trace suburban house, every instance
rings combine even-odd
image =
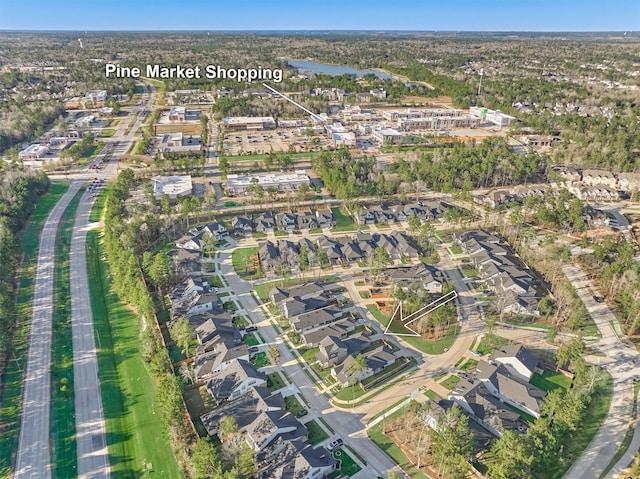
[[[267,467],[258,473],[258,479],[265,479],[278,478],[287,479],[317,479],[326,477],[338,468],[339,462],[323,447],[319,447],[315,448],[300,441],[288,441],[278,452],[278,453]]]
[[[213,435],[218,434],[220,421],[225,417],[235,417],[240,432],[244,432],[247,426],[253,422],[264,411],[276,411],[285,409],[285,403],[284,399],[280,393],[273,393],[264,386],[251,386],[247,393],[235,400],[222,403],[214,410],[199,416],[209,435]]]
[[[234,234],[239,235],[249,236],[252,234],[253,230],[252,222],[249,218],[238,216],[232,217],[231,223]]]
[[[501,401],[508,404],[537,418],[540,418],[540,406],[546,394],[545,391],[510,373],[506,366],[499,364],[496,366],[481,360],[476,367],[478,379],[482,382],[493,395]]]
[[[211,291],[202,291],[194,290],[185,297],[175,301],[172,305],[172,317],[175,318],[182,316],[190,316],[194,314],[215,311],[215,310],[222,311],[222,303],[215,292]]]
[[[421,262],[415,265],[399,267],[388,269],[385,274],[398,286],[406,290],[416,287],[421,288],[431,294],[438,294],[442,293],[443,280],[441,272],[435,268]]]
[[[398,359],[390,349],[385,345],[381,345],[373,349],[363,353],[366,361],[367,366],[365,370],[354,375],[351,370],[354,361],[357,354],[351,354],[345,359],[343,363],[331,369],[331,374],[342,387],[346,387],[355,383],[363,380],[381,371],[386,367],[391,365]]]
[[[297,220],[296,215],[291,214],[287,213],[280,213],[276,215],[276,224],[279,229],[285,231],[292,231],[296,229],[297,224]]]
[[[266,212],[256,217],[255,222],[255,231],[263,233],[273,232],[275,228],[275,219],[272,213]]]
[[[519,378],[528,382],[535,373],[542,373],[542,369],[538,367],[539,363],[539,359],[525,347],[517,345],[510,345],[502,347],[500,350],[494,350],[491,356],[492,362],[499,363],[505,366],[510,373]]]
[[[317,356],[319,362],[323,368],[332,367],[343,362],[346,358],[348,354],[348,347],[339,337],[333,336],[326,336],[320,343],[319,348],[319,352]]]
[[[318,328],[302,333],[301,336],[303,343],[310,348],[318,346],[323,339],[329,336],[334,336],[343,339],[350,333],[355,330],[356,326],[355,320],[349,319],[343,319]]]
[[[180,248],[169,251],[167,254],[171,260],[173,265],[173,270],[177,277],[184,277],[188,275],[199,275],[202,269],[200,262],[201,256],[199,251]]]
[[[228,236],[229,236],[229,232],[227,228],[223,223],[219,222],[216,222],[206,225],[203,229],[205,232],[213,236],[216,240],[220,240]]]
[[[326,208],[328,209],[324,209],[316,210],[315,215],[316,213],[316,219],[319,226],[323,228],[327,227],[328,228],[333,228],[336,224],[335,220],[335,216],[332,211],[333,210]]]
[[[334,306],[328,306],[326,307],[312,310],[290,318],[289,321],[292,327],[298,334],[311,329],[328,324],[342,318],[345,312]]]
[[[276,410],[272,411],[263,411],[246,429],[245,441],[257,454],[263,450],[279,436],[288,433],[295,432],[301,425],[299,421],[292,415],[288,412],[281,410]]]
[[[206,384],[206,389],[218,404],[224,401],[232,401],[241,397],[249,392],[250,388],[262,386],[266,386],[266,375],[262,372],[257,371],[255,367],[247,361],[242,359],[235,359],[230,362],[229,366],[219,372],[213,374]]]
[[[207,234],[204,230],[199,232],[194,235],[185,235],[175,241],[176,246],[180,248],[185,249],[196,251],[201,251],[205,245],[206,239],[205,235]]]
[[[168,295],[171,304],[173,304],[184,299],[192,293],[196,291],[199,292],[209,292],[210,286],[207,280],[201,277],[189,276],[169,290]]]

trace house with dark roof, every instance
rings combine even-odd
[[[491,393],[501,401],[527,413],[537,418],[540,418],[540,406],[547,392],[510,373],[506,366],[499,364],[496,366],[485,361],[481,360],[476,367],[478,379],[484,384]]]
[[[253,232],[253,226],[251,221],[249,218],[241,216],[234,216],[231,221],[232,228],[233,232],[237,235],[250,236]]]
[[[308,211],[303,212],[299,212],[297,215],[297,228],[301,230],[305,230],[317,228],[318,224],[316,220],[316,216],[312,213]]]
[[[299,334],[305,331],[331,323],[342,318],[344,314],[341,310],[334,306],[326,306],[326,307],[309,311],[290,318],[289,321],[293,329]]]
[[[184,276],[200,274],[202,269],[200,262],[201,256],[201,252],[199,251],[180,248],[168,252],[167,255],[171,259],[173,268],[172,269],[176,276],[180,278],[184,277]]]
[[[498,350],[494,350],[491,355],[492,362],[503,364],[508,369],[510,373],[519,378],[528,382],[535,373],[542,373],[542,369],[539,366],[540,361],[533,353],[523,346],[517,345],[507,345]]]
[[[276,411],[285,409],[285,403],[284,399],[280,393],[273,393],[264,386],[251,386],[246,394],[233,401],[221,403],[217,408],[200,416],[201,421],[210,436],[218,434],[220,421],[225,417],[231,417],[235,418],[237,423],[239,432],[244,432],[247,426],[253,422],[263,411]]]
[[[343,362],[346,358],[348,353],[348,348],[340,338],[335,336],[327,336],[320,342],[318,355],[317,356],[318,361],[323,368],[332,367]]]
[[[263,233],[273,232],[275,228],[276,222],[273,214],[269,212],[266,212],[256,217],[255,222],[255,231]]]
[[[194,290],[185,297],[175,301],[172,305],[171,313],[173,318],[177,318],[181,316],[189,316],[196,314],[207,312],[222,311],[222,303],[215,292],[211,291],[206,292]]]
[[[207,279],[200,277],[189,276],[170,289],[167,294],[171,304],[173,304],[184,299],[195,291],[202,292],[200,293],[209,291],[210,285]]]
[[[288,441],[279,451],[267,468],[263,469],[258,475],[258,479],[269,479],[273,478],[284,479],[315,479],[326,477],[339,467],[339,462],[323,447],[317,447],[315,448],[300,441]]]
[[[239,330],[229,323],[224,320],[221,320],[217,318],[210,318],[194,329],[199,344],[204,346],[213,341],[223,341],[232,342],[240,345],[243,341],[242,335]]]
[[[202,251],[204,245],[206,240],[205,235],[209,234],[205,231],[201,231],[194,235],[186,235],[182,237],[175,241],[175,245],[180,248],[197,251]]]
[[[245,439],[248,445],[257,453],[263,450],[279,436],[287,433],[296,431],[301,425],[297,419],[288,412],[280,410],[281,411],[263,411],[246,429]]]
[[[487,430],[497,437],[501,437],[505,430],[509,430],[518,433],[523,433],[526,429],[526,424],[519,414],[510,409],[491,393],[483,382],[463,377],[449,395],[449,399],[455,401],[476,421],[480,423]]]
[[[311,348],[318,346],[323,339],[329,336],[335,336],[341,338],[341,339],[346,337],[348,333],[353,332],[358,325],[351,319],[343,319],[315,329],[304,332],[301,335],[303,343],[308,347]]]
[[[398,286],[406,290],[417,286],[425,290],[431,294],[438,294],[442,293],[443,281],[442,273],[438,269],[421,262],[415,265],[391,268],[386,271],[387,277]]]
[[[264,272],[272,272],[280,266],[280,255],[275,245],[270,241],[265,241],[267,242],[260,243],[258,249],[258,254],[261,266]]]
[[[365,206],[361,207],[356,216],[356,222],[360,225],[368,225],[375,224],[377,220],[376,212],[372,210]]]
[[[399,231],[394,231],[391,235],[396,245],[396,249],[400,254],[401,257],[408,258],[418,258],[421,252],[421,248],[417,244],[411,237],[404,233]]]
[[[366,361],[367,367],[365,370],[354,375],[351,370],[352,364],[355,360],[357,354],[350,354],[340,365],[336,366],[331,369],[331,374],[342,387],[346,387],[355,383],[363,380],[381,371],[386,367],[392,364],[398,359],[390,349],[386,345],[382,345],[363,353]]]
[[[205,232],[213,236],[216,240],[220,240],[228,236],[229,236],[229,232],[226,226],[221,222],[214,222],[205,226],[203,229]]]
[[[207,382],[206,389],[218,404],[224,401],[232,401],[239,398],[249,392],[250,388],[260,386],[266,386],[266,375],[258,370],[248,361],[241,359],[233,359],[225,369],[213,374]]]
[[[296,229],[297,225],[297,215],[288,213],[279,213],[275,216],[277,228],[284,231],[292,231]]]
[[[322,228],[331,228],[336,225],[335,216],[332,210],[327,208],[328,209],[324,209],[316,210],[315,214],[318,225]]]

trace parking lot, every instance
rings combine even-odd
[[[224,143],[224,149],[225,155],[267,154],[272,151],[277,152],[290,152],[292,147],[298,152],[314,151],[316,149],[332,146],[331,140],[326,136],[309,136],[299,134],[297,129],[276,129],[278,130],[250,131],[229,131],[225,132]]]

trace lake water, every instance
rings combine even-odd
[[[354,74],[357,76],[363,76],[367,74],[373,74],[379,78],[388,79],[393,79],[393,76],[386,73],[374,70],[362,70],[346,66],[334,65],[308,61],[291,60],[287,60],[289,65],[305,73],[311,74],[320,73],[334,76],[346,74]]]

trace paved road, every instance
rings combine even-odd
[[[89,226],[89,216],[94,202],[91,193],[86,192],[83,196],[77,211],[72,236],[70,251],[70,273],[74,376],[78,478],[92,478],[96,479],[109,477],[109,459],[98,369],[86,258],[86,237]]]
[[[609,360],[604,366],[613,377],[613,390],[610,408],[604,421],[591,443],[564,477],[568,479],[598,479],[606,467],[613,459],[619,448],[627,430],[632,413],[633,390],[632,381],[638,370],[637,367],[640,357],[637,352],[619,339],[620,334],[618,321],[605,303],[597,303],[592,297],[598,293],[580,267],[576,265],[565,265],[563,271],[576,290],[603,337],[594,347],[607,354]],[[607,477],[612,479],[616,477],[610,473]]]
[[[52,325],[54,298],[54,271],[56,236],[61,217],[70,202],[80,188],[82,182],[74,182],[51,211],[42,230],[38,255],[36,274],[33,287],[33,301],[31,327],[23,403],[22,419],[15,478],[20,479],[27,478],[42,479],[51,478],[49,437],[50,419],[50,377]]]

